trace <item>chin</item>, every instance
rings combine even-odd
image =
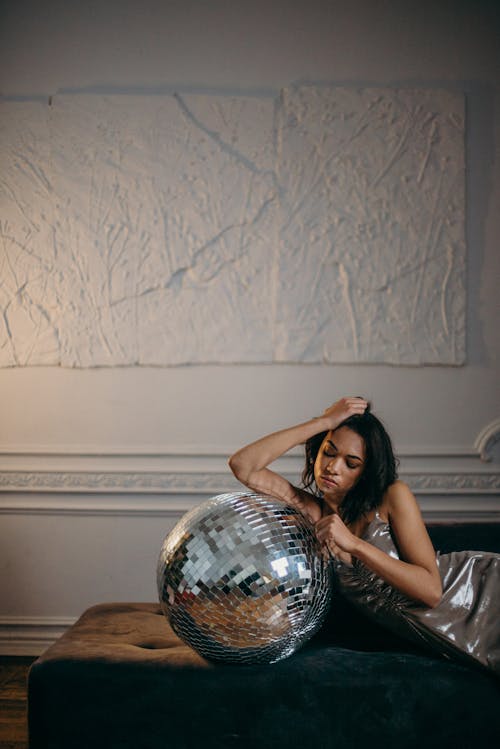
[[[323,496],[323,500],[327,505],[333,509],[337,509],[343,498],[343,496],[336,493],[322,491]]]

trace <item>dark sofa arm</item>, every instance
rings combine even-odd
[[[444,553],[463,550],[476,550],[500,553],[500,519],[499,522],[489,523],[458,522],[454,523],[428,523],[427,528],[435,549]]]

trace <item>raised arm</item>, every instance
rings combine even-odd
[[[317,534],[319,539],[356,558],[388,583],[416,601],[430,607],[436,606],[441,599],[442,587],[434,550],[423,521],[416,499],[406,484],[398,480],[387,490],[383,505],[398,547],[401,558],[395,559],[366,541],[352,534],[342,521],[338,515],[324,517],[317,524]]]
[[[266,467],[293,447],[304,443],[314,435],[334,429],[344,420],[355,413],[363,413],[367,402],[359,398],[342,398],[325,411],[322,416],[289,428],[272,433],[240,449],[229,458],[229,465],[236,478],[253,491],[265,493],[277,497],[300,511],[313,523],[320,519],[321,510],[318,500],[310,493],[294,486],[282,476]]]

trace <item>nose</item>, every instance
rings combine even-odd
[[[327,463],[326,468],[329,473],[338,473],[339,462],[340,458],[338,456],[334,458],[330,458]]]

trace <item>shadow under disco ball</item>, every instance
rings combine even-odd
[[[323,557],[312,526],[300,513],[270,496],[239,492],[216,496],[185,515],[164,540],[158,563],[157,580],[161,606],[175,633],[207,659],[238,663],[271,663],[287,657],[305,643],[321,626],[330,604],[331,590],[330,564]]]

